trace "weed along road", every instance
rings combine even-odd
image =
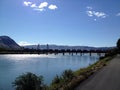
[[[117,55],[114,59],[110,61],[108,65],[100,70],[95,74],[88,79],[83,82],[77,87],[76,88],[75,90],[120,90],[120,55]]]

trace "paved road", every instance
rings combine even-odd
[[[117,56],[117,57],[110,61],[109,65],[105,67],[99,71],[94,75],[90,77],[90,78],[79,85],[75,90],[120,90],[120,55]]]

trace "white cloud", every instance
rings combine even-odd
[[[43,8],[36,8],[33,10],[40,11],[45,11],[45,9]]]
[[[26,6],[30,6],[32,3],[33,2],[29,2],[25,1],[22,3]]]
[[[91,17],[93,16],[93,12],[91,11],[86,11],[88,16]]]
[[[100,12],[92,10],[92,7],[87,7],[88,10],[86,12],[89,17],[94,17],[92,16],[96,17],[101,18],[106,18],[108,15],[106,13],[102,12]]]
[[[35,45],[34,44],[26,42],[27,41],[20,41],[18,44],[21,46],[31,45]]]
[[[58,8],[56,5],[51,4],[51,6],[50,4],[48,8],[52,10],[54,10]]]
[[[120,13],[119,13],[115,16],[120,16]]]
[[[43,2],[38,5],[36,3],[24,1],[23,3],[25,6],[29,6],[30,7],[34,10],[38,11],[42,11],[41,12],[46,10],[46,8],[51,9],[49,10],[54,10],[58,8],[57,6],[52,4],[48,5],[48,2]]]
[[[94,21],[97,21],[97,19],[94,19]]]
[[[48,3],[46,2],[42,2],[44,3],[40,3],[39,8],[44,8],[48,6]]]
[[[37,7],[36,4],[33,4],[29,7],[36,8]]]
[[[93,11],[93,15],[99,18],[99,17],[104,18],[108,17],[107,16],[104,12],[99,12]]]
[[[89,6],[87,6],[87,9],[92,10],[93,8]]]

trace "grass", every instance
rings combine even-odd
[[[103,59],[101,59],[95,63],[91,65],[86,68],[83,68],[74,72],[74,73],[76,76],[85,74],[86,73],[93,71],[95,71],[100,68],[104,66],[106,66],[106,65],[111,58],[112,60],[112,57],[107,57]]]
[[[94,64],[93,64],[86,68],[83,68],[74,72],[75,77],[69,82],[66,83],[68,84],[61,86],[63,87],[57,90],[72,90],[77,86],[83,81],[85,80],[90,76],[103,67],[107,65],[112,58],[114,58],[114,56],[106,56],[108,57],[104,57],[102,58]]]

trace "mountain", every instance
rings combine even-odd
[[[70,50],[74,49],[79,50],[77,49],[84,50],[107,50],[113,48],[111,47],[96,47],[82,46],[71,46],[57,45],[49,45],[49,49],[54,49],[52,50],[59,49],[57,50],[66,49],[64,50],[70,49]],[[24,48],[34,49],[38,49],[38,45],[27,45],[29,46],[24,46]],[[40,44],[39,49],[47,49],[47,45],[41,45]]]
[[[0,36],[0,48],[5,49],[16,50],[17,48],[17,50],[21,48],[14,40],[7,36]]]

